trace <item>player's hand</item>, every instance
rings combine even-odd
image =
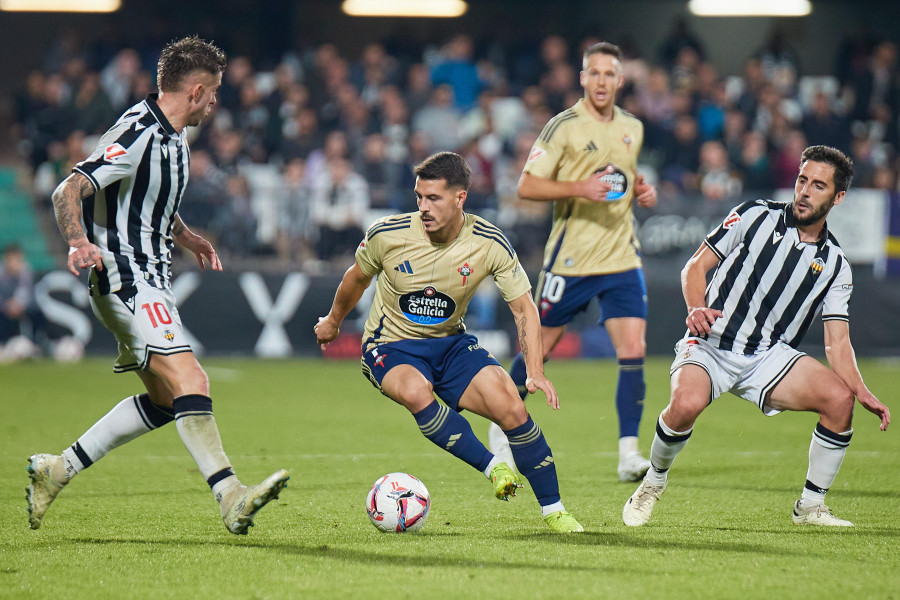
[[[603,172],[591,174],[587,179],[580,182],[579,194],[578,195],[594,202],[604,202],[608,200],[607,195],[612,188],[611,184],[603,180],[603,177],[614,172],[614,167],[610,164]]]
[[[70,247],[67,259],[67,268],[76,276],[80,276],[80,269],[87,269],[94,267],[99,271],[103,271],[103,265],[101,253],[99,247],[91,243],[86,238]]]
[[[547,398],[547,405],[551,407],[555,410],[559,410],[559,397],[553,385],[548,378],[542,374],[534,377],[527,377],[525,384],[529,394],[534,394],[539,389],[543,391]]]
[[[645,208],[651,208],[655,206],[658,200],[657,193],[655,186],[645,183],[643,175],[638,175],[635,184],[635,196],[638,206]]]
[[[881,403],[871,392],[867,391],[857,396],[859,403],[867,410],[879,417],[881,421],[880,430],[885,431],[890,423],[890,412],[887,406]]]
[[[204,258],[208,262],[213,271],[222,271],[223,269],[219,256],[210,242],[201,236],[190,232],[189,235],[182,235],[178,240],[180,245],[187,250],[193,253],[197,259],[201,269],[205,269]]]
[[[319,317],[317,323],[314,327],[314,332],[317,338],[317,342],[321,347],[323,351],[326,348],[327,344],[337,338],[340,332],[339,327],[329,316],[324,317]]]
[[[709,334],[716,319],[723,316],[722,311],[705,307],[691,307],[686,318],[686,326],[693,336],[703,337]]]

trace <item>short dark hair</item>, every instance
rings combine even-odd
[[[24,249],[19,243],[15,242],[11,242],[3,247],[0,255],[5,256],[9,254],[17,254],[24,255]]]
[[[448,188],[454,188],[468,190],[471,178],[471,169],[463,157],[453,152],[440,152],[430,156],[414,167],[414,172],[417,177],[424,180],[446,180]]]
[[[853,177],[853,162],[849,157],[839,150],[832,147],[821,145],[809,146],[804,150],[801,156],[801,166],[808,161],[820,162],[834,166],[834,173],[833,182],[837,193],[847,191],[850,187]]]
[[[599,42],[588,47],[585,51],[583,57],[583,61],[587,61],[589,57],[595,54],[604,54],[609,55],[617,59],[622,63],[624,59],[623,54],[619,46],[616,45],[609,42]]]
[[[187,75],[194,71],[198,70],[213,74],[224,72],[226,65],[226,55],[219,47],[196,36],[191,36],[169,42],[161,53],[157,67],[157,81],[159,89],[163,92],[177,91]]]

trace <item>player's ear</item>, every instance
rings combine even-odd
[[[846,192],[842,191],[835,194],[833,201],[833,206],[835,206],[843,202],[844,198],[845,200]]]
[[[465,190],[459,190],[461,191],[457,192],[457,197],[458,205],[461,209],[464,205],[465,201],[467,197],[467,191]]]

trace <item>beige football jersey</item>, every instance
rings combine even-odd
[[[610,163],[616,171],[604,177],[613,185],[607,202],[596,202],[574,197],[555,200],[553,225],[545,250],[544,267],[556,274],[572,276],[612,273],[640,267],[639,246],[634,230],[633,202],[637,160],[643,141],[643,125],[637,118],[615,106],[612,121],[601,122],[588,113],[582,98],[572,107],[557,115],[547,123],[534,145],[523,171],[538,177],[566,181],[584,180],[592,173],[603,171]]]
[[[465,223],[458,237],[452,242],[444,244],[431,243],[425,233],[419,212],[414,212],[379,219],[370,228],[356,252],[356,261],[363,272],[370,276],[378,275],[374,300],[365,327],[364,350],[375,344],[410,339],[436,338],[465,332],[464,318],[468,304],[482,280],[489,276],[493,277],[504,299],[509,302],[529,292],[531,286],[514,250],[500,229],[478,216],[465,213]]]

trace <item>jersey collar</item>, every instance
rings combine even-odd
[[[174,129],[158,105],[158,93],[149,93],[145,101],[149,109],[161,126],[163,130],[171,136],[177,137],[178,133]]]

